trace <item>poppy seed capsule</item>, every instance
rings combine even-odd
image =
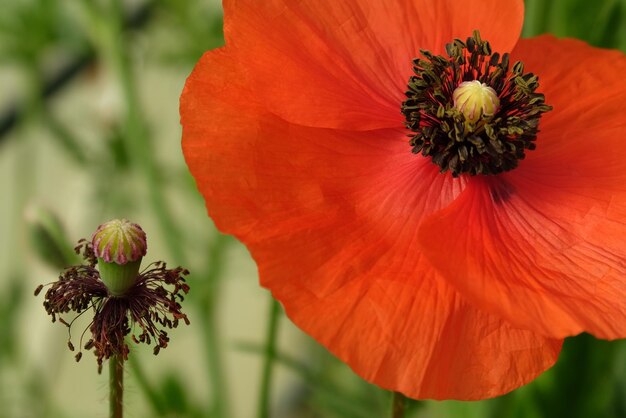
[[[477,80],[463,82],[454,90],[453,95],[454,107],[462,113],[469,122],[477,122],[483,115],[488,116],[493,116],[498,110],[500,105],[500,101],[495,90],[487,85]]]
[[[101,279],[112,296],[123,296],[126,292],[135,282],[139,272],[142,258],[146,253],[147,248],[146,235],[140,226],[125,219],[116,219],[100,225],[94,233],[91,241],[94,253],[98,260],[97,264]]]

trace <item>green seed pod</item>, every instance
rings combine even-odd
[[[138,276],[142,258],[146,253],[147,248],[146,235],[140,226],[125,219],[115,219],[99,226],[93,235],[92,240],[93,251],[98,260],[97,264],[101,279],[104,283],[112,296],[123,296],[135,282]]]

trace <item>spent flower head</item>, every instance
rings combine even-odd
[[[190,272],[182,267],[168,269],[165,262],[157,261],[140,271],[140,263],[147,250],[146,236],[140,226],[124,219],[110,221],[98,227],[90,242],[82,238],[74,250],[83,257],[83,264],[66,268],[59,277],[58,281],[51,283],[45,294],[44,307],[54,322],[59,321],[69,328],[68,346],[71,351],[75,350],[71,335],[73,321],[90,309],[93,311],[93,318],[89,326],[91,337],[84,341],[87,328],[81,335],[76,361],[81,359],[83,350],[93,350],[101,372],[102,362],[115,354],[127,359],[129,348],[126,338],[129,334],[135,343],[155,344],[154,351],[155,355],[170,342],[166,329],[176,328],[181,320],[189,324],[188,318],[182,311],[181,303],[190,289],[184,278]],[[68,322],[62,315],[75,312],[75,317]],[[34,293],[38,295],[45,286],[41,284]]]

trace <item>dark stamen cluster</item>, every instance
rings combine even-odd
[[[95,313],[89,328],[92,337],[83,345],[81,336],[80,346],[85,350],[93,349],[101,372],[103,361],[114,355],[120,355],[127,359],[129,348],[124,338],[131,333],[134,343],[155,343],[154,354],[158,354],[161,348],[167,347],[169,339],[166,329],[176,328],[181,320],[188,325],[189,321],[186,315],[182,313],[180,304],[190,289],[184,278],[189,272],[181,267],[167,270],[165,262],[157,262],[152,264],[138,276],[137,280],[124,296],[115,297],[110,295],[95,266],[96,262],[91,244],[82,239],[75,251],[82,254],[86,264],[72,267],[65,270],[57,282],[52,283],[45,295],[44,306],[54,322],[58,320],[69,328],[76,319],[91,307]],[[59,315],[74,312],[78,315],[69,323]],[[40,285],[35,292],[37,296],[44,287]],[[76,356],[77,362],[81,359],[82,353],[80,350]],[[74,351],[70,333],[69,348]]]
[[[531,73],[524,73],[524,65],[517,61],[509,72],[509,54],[492,53],[489,43],[481,39],[477,30],[465,43],[457,39],[446,45],[447,57],[434,55],[428,51],[421,50],[423,57],[414,60],[414,75],[409,80],[407,98],[401,109],[406,118],[406,126],[412,131],[410,144],[414,153],[429,157],[440,167],[442,173],[449,170],[454,177],[464,174],[496,174],[516,168],[520,159],[525,158],[525,149],[534,150],[540,116],[552,108],[544,103],[544,94],[534,93],[538,87],[538,77]],[[485,116],[474,122],[467,120],[461,111],[454,107],[453,92],[462,82],[477,80],[494,89],[500,101],[500,107],[493,116]]]

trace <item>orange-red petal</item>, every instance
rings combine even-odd
[[[402,132],[391,130],[354,132],[294,126],[264,111],[260,106],[248,100],[250,88],[228,83],[237,67],[226,51],[207,53],[187,82],[181,102],[184,155],[219,229],[235,235],[248,246],[259,267],[261,281],[283,305],[293,321],[369,381],[415,398],[458,399],[479,399],[498,395],[528,382],[554,363],[562,343],[518,328],[471,305],[450,287],[421,255],[415,235],[422,216],[447,206],[463,190],[463,182],[437,173],[435,165],[411,155]]]
[[[538,73],[546,101],[555,108],[542,119],[536,150],[529,153],[518,169],[495,178],[473,178],[461,197],[449,207],[435,215],[422,226],[420,240],[429,258],[453,285],[472,302],[504,317],[518,326],[558,338],[587,331],[601,338],[613,339],[626,336],[626,140],[626,119],[623,112],[626,107],[626,57],[622,53],[593,48],[579,41],[562,40],[547,36],[520,42],[513,56],[524,61],[528,70]]]
[[[291,122],[308,126],[364,130],[400,126],[403,120],[399,110],[412,68],[412,59],[418,56],[421,48],[442,54],[444,46],[455,38],[467,39],[478,28],[484,38],[491,41],[495,51],[510,51],[519,37],[523,18],[523,0],[475,0],[462,2],[455,0],[390,0],[382,1],[360,0],[346,1],[316,0],[225,0],[225,32],[227,45],[238,55],[238,59],[253,83],[253,94],[268,110]]]

